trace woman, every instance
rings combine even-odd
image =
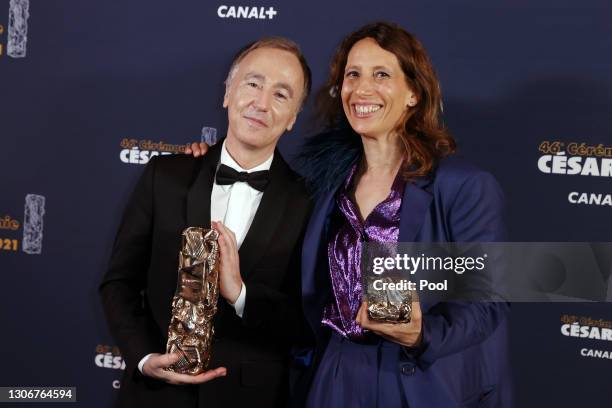
[[[407,324],[383,324],[368,319],[360,282],[360,242],[503,241],[502,193],[493,177],[451,156],[455,149],[455,142],[440,124],[440,88],[429,59],[419,41],[396,24],[376,23],[362,27],[345,38],[333,58],[329,79],[319,95],[318,105],[329,131],[309,140],[303,152],[306,177],[316,189],[317,200],[306,234],[302,257],[302,283],[304,310],[317,339],[312,378],[306,402],[306,407],[505,407],[510,405],[510,375],[507,363],[506,304],[413,303],[412,321]]]
[[[506,303],[413,303],[411,323],[405,324],[385,324],[371,321],[362,300],[360,265],[361,243],[365,241],[384,242],[503,241],[502,194],[493,177],[454,157],[455,143],[440,123],[440,87],[426,52],[414,37],[397,25],[382,22],[364,26],[345,38],[333,58],[328,81],[319,93],[318,108],[328,131],[309,139],[303,150],[303,174],[313,187],[316,203],[304,240],[302,259],[302,287],[304,311],[316,338],[316,347],[303,397],[307,407],[507,407],[511,405],[510,375],[507,362]]]

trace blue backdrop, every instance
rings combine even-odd
[[[332,53],[343,36],[360,25],[379,19],[395,21],[418,36],[429,51],[443,87],[445,121],[466,157],[497,175],[507,195],[512,241],[611,241],[612,119],[612,4],[604,0],[393,1],[244,1],[233,3],[186,0],[175,2],[156,0],[120,2],[85,0],[0,0],[0,290],[2,370],[0,386],[77,386],[79,406],[107,407],[114,398],[123,367],[120,353],[107,331],[96,289],[107,264],[112,242],[126,197],[151,154],[176,152],[184,144],[198,139],[203,125],[225,132],[226,115],[221,106],[223,84],[231,57],[240,46],[264,35],[285,35],[299,42],[313,70],[315,88],[323,82]],[[514,306],[512,348],[518,407],[608,407],[612,359],[589,355],[589,350],[612,351],[611,341],[579,338],[564,334],[563,325],[577,321],[590,326],[612,327],[612,310],[608,304],[518,304]],[[305,137],[313,132],[311,101],[293,131],[281,138],[280,149],[290,161]],[[567,165],[572,157],[578,171]]]

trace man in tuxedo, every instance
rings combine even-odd
[[[227,137],[200,159],[185,155],[156,157],[147,165],[128,202],[114,245],[109,268],[100,286],[100,292],[110,329],[122,352],[127,365],[120,391],[119,405],[129,407],[275,407],[285,404],[288,390],[288,349],[302,322],[300,302],[300,266],[301,241],[310,206],[306,190],[275,148],[280,136],[293,127],[302,104],[310,89],[310,71],[296,43],[282,38],[267,38],[251,44],[238,53],[229,71],[223,105],[228,111]],[[220,297],[214,323],[215,332],[210,370],[197,376],[182,375],[164,370],[179,358],[165,353],[172,300],[177,284],[178,253],[181,245],[181,232],[188,226],[214,227],[220,234]]]

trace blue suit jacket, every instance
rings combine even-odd
[[[505,303],[429,303],[424,300],[421,304],[423,315],[423,343],[419,351],[410,351],[400,346],[381,349],[389,355],[380,357],[385,370],[396,370],[399,374],[410,408],[489,407],[504,408],[512,406],[512,389],[508,353],[507,315],[510,307]],[[402,204],[399,242],[492,242],[506,240],[503,218],[503,194],[496,180],[488,173],[481,171],[458,158],[452,157],[441,161],[433,176],[406,183]],[[323,343],[325,329],[321,325],[321,312],[330,292],[329,273],[327,266],[326,250],[329,216],[335,204],[335,191],[328,191],[319,195],[305,236],[302,261],[302,284],[304,312],[319,342]],[[379,406],[384,406],[384,388],[380,394]],[[319,352],[324,347],[319,344]]]

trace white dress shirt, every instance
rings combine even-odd
[[[229,185],[218,185],[215,180],[213,185],[211,197],[211,221],[220,221],[235,234],[238,246],[240,248],[254,218],[264,193],[252,188],[247,182],[239,182]],[[269,170],[273,159],[273,155],[268,158],[265,162],[249,170],[243,169],[229,154],[226,149],[224,140],[220,158],[220,164],[223,164],[239,172],[253,172],[265,170]]]
[[[211,195],[211,221],[220,221],[235,234],[239,249],[251,225],[264,193],[254,189],[245,182],[239,182],[229,185],[218,185],[215,178]],[[269,170],[273,159],[273,154],[261,164],[249,170],[243,169],[230,155],[226,148],[225,139],[221,148],[220,163],[240,172],[251,172]],[[242,317],[244,311],[246,295],[246,287],[243,282],[239,296],[234,304],[229,304],[235,308],[237,316]],[[138,367],[141,372],[146,361],[151,353],[140,360]]]
[[[238,248],[240,248],[251,225],[264,193],[252,188],[247,182],[239,182],[229,185],[221,185],[217,184],[215,179],[212,190],[211,197],[211,221],[220,221],[235,234]],[[219,164],[223,164],[239,172],[253,172],[265,170],[269,170],[273,159],[273,154],[265,161],[261,164],[248,170],[241,167],[230,155],[226,148],[225,139],[221,151]],[[243,284],[238,298],[233,305],[238,316],[242,317],[245,305],[246,291],[246,286]]]

